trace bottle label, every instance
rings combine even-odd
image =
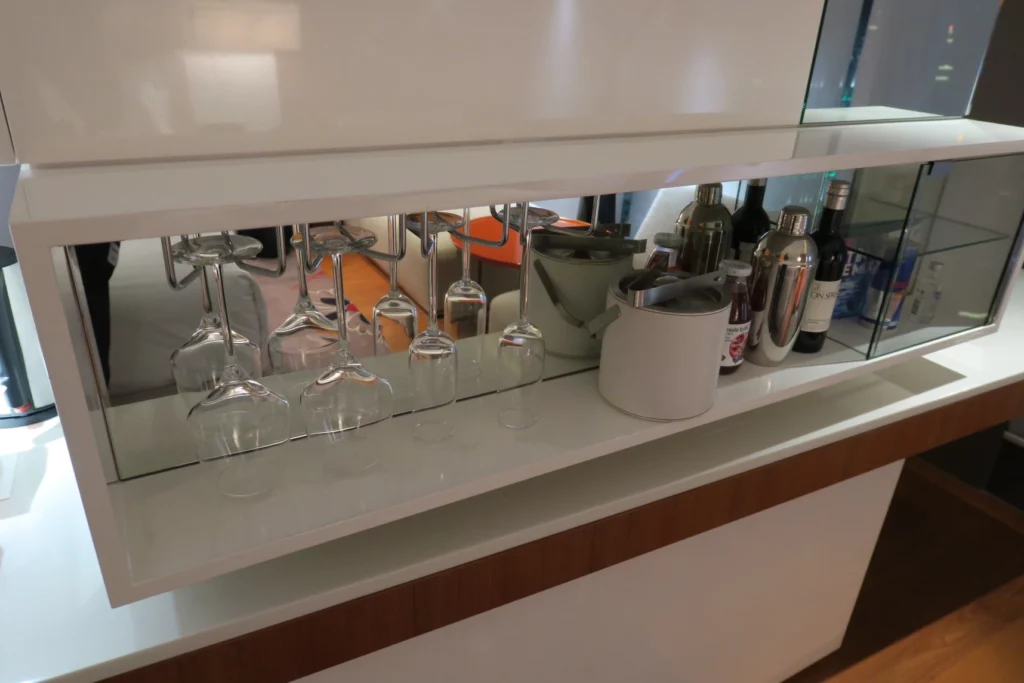
[[[808,332],[820,333],[828,330],[839,293],[840,281],[824,281],[814,280],[810,290],[800,330]]]
[[[749,321],[745,323],[729,324],[726,329],[726,333],[723,345],[720,365],[723,367],[731,367],[740,365],[743,362],[744,352],[751,324]]]

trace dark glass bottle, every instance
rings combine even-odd
[[[772,229],[770,220],[763,207],[767,179],[763,178],[749,180],[743,205],[732,216],[733,227],[731,245],[731,258],[746,263],[750,263],[755,248],[761,237]]]
[[[803,353],[817,353],[823,348],[837,298],[847,256],[847,247],[840,233],[840,229],[850,189],[849,182],[841,180],[832,180],[829,184],[824,207],[820,219],[818,228],[813,237],[818,249],[819,262],[801,323],[801,328],[794,346],[795,351]]]
[[[735,372],[743,362],[747,339],[751,325],[752,316],[748,288],[748,280],[753,268],[749,264],[728,260],[722,262],[721,267],[726,273],[726,290],[731,294],[732,304],[720,361],[720,374],[730,374]]]

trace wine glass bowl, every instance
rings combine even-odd
[[[414,302],[400,291],[398,283],[398,261],[389,262],[389,291],[375,304],[372,314],[372,332],[375,354],[378,355],[387,350],[380,323],[386,320],[398,325],[410,340],[415,336],[418,324],[418,309]],[[399,223],[395,216],[388,216],[388,231],[389,247],[392,251],[399,239],[398,230],[405,230]]]
[[[427,328],[413,339],[409,347],[408,358],[413,398],[413,412],[422,413],[413,435],[422,441],[439,442],[449,438],[453,432],[449,406],[453,405],[457,396],[458,372],[458,357],[455,339],[438,328],[437,299],[438,295],[437,266],[437,238],[440,233],[460,229],[465,223],[465,217],[443,212],[430,212],[405,216],[405,224],[420,235],[422,251],[427,258],[428,314]]]
[[[337,325],[317,310],[309,297],[305,266],[305,248],[301,235],[297,234],[292,237],[298,268],[298,299],[291,315],[268,337],[268,353],[274,373],[279,374],[326,367],[336,353],[337,339]]]
[[[482,286],[471,279],[471,249],[469,240],[463,239],[462,246],[462,269],[461,278],[449,286],[444,298],[444,329],[449,337],[460,340],[485,334],[487,321],[488,301]],[[480,347],[478,343],[469,354],[463,348],[460,354],[458,372],[463,377],[478,377],[481,371]],[[463,213],[463,238],[471,233],[468,208]]]
[[[507,206],[500,212],[491,206],[492,215],[499,220],[507,219],[520,232],[521,256],[519,303],[519,320],[504,329],[499,339],[497,352],[499,395],[505,395],[505,404],[497,418],[501,425],[511,429],[524,429],[534,425],[537,417],[528,404],[533,386],[542,380],[546,355],[545,344],[541,330],[527,320],[531,263],[532,236],[536,227],[549,226],[558,220],[557,214],[552,211],[530,207],[528,202]]]
[[[503,426],[513,429],[524,429],[536,423],[536,414],[530,409],[529,400],[533,386],[542,380],[543,376],[546,352],[542,333],[537,327],[523,319],[507,326],[499,339],[497,356],[498,368],[498,391],[505,396],[506,404],[499,414],[499,421]]]
[[[344,289],[342,265],[342,255],[369,249],[376,243],[376,237],[370,232],[360,228],[351,228],[339,222],[334,228],[322,231],[311,238],[310,249],[319,256],[329,256],[332,260],[335,295],[339,308],[338,341],[334,360],[325,372],[303,389],[299,400],[307,436],[328,435],[332,441],[355,438],[361,428],[392,417],[393,408],[393,389],[387,381],[364,368],[349,350],[348,329],[344,319]]]
[[[187,394],[195,392],[209,392],[216,386],[226,367],[228,362],[220,319],[216,314],[208,313],[201,320],[199,326],[189,339],[171,354],[170,363],[174,380],[179,394]],[[259,347],[240,333],[232,331],[232,339],[237,363],[243,368],[248,376],[257,379],[262,378],[262,361]]]
[[[212,269],[216,284],[219,313],[226,364],[214,388],[188,411],[187,423],[196,439],[200,460],[226,459],[218,480],[218,489],[229,497],[247,498],[263,494],[274,486],[280,474],[278,468],[269,459],[253,459],[252,453],[290,440],[290,422],[288,401],[248,375],[239,361],[234,344],[235,336],[230,327],[222,270],[224,263],[235,263],[255,257],[263,247],[258,241],[247,237],[223,233],[219,235],[187,238],[173,247],[172,254],[177,261]]]

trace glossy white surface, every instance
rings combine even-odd
[[[823,4],[822,0],[745,1],[649,0],[639,5],[608,0],[523,0],[515,2],[389,0],[385,2],[164,0],[156,7],[143,7],[133,0],[41,0],[5,4],[0,12],[0,85],[21,159],[34,164],[191,157],[688,130],[795,125],[799,120]]]
[[[66,452],[59,439],[36,447],[25,459],[34,475],[22,478],[17,511],[0,502],[0,602],[19,618],[0,620],[0,652],[15,654],[0,658],[0,683],[53,680],[87,683],[383,589],[632,508],[1024,378],[1024,360],[1017,351],[1024,332],[1024,287],[1017,288],[1000,332],[781,403],[456,503],[391,524],[115,609],[110,609]]]
[[[850,358],[854,353],[831,342],[821,356],[792,355],[790,364],[773,369],[750,365],[720,381],[713,408],[695,418],[667,422],[649,422],[613,409],[598,393],[596,370],[552,380],[535,387],[530,403],[541,419],[529,429],[518,431],[501,428],[496,417],[508,399],[495,393],[458,404],[457,432],[451,441],[430,449],[411,437],[420,416],[411,413],[365,429],[362,438],[331,443],[325,438],[296,440],[263,452],[259,458],[276,463],[283,474],[278,488],[263,498],[240,505],[219,495],[215,484],[220,464],[191,466],[109,485],[107,489],[131,576],[128,586],[108,580],[112,603],[118,604],[168,590],[384,524],[755,409],[894,364],[906,356],[897,354],[871,361],[822,363]],[[151,439],[153,422],[168,418],[160,400],[133,406],[134,425]],[[377,466],[355,477],[344,468],[364,463],[376,460]],[[157,441],[151,447],[174,447],[175,442]],[[146,405],[154,412],[142,418]],[[922,354],[921,346],[910,353]]]
[[[686,540],[299,680],[303,683],[380,683],[413,680],[423,683],[450,683],[542,681],[563,683],[680,682],[779,683],[840,646],[903,463],[897,462]]]
[[[929,118],[937,118],[936,114],[884,106],[854,106],[854,107],[806,109],[803,116],[802,124],[848,123],[881,121],[890,121]]]
[[[19,184],[25,200],[15,205],[11,223],[26,223],[24,240],[44,230],[37,238],[66,243],[176,234],[184,221],[210,231],[330,219],[353,218],[455,206],[478,206],[528,197],[537,200],[691,185],[699,183],[1024,152],[1024,129],[963,119],[956,119],[570,140],[559,140],[289,156],[49,169],[23,167]]]

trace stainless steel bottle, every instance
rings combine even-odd
[[[701,275],[718,270],[719,266],[724,259],[728,258],[731,245],[732,221],[730,211],[721,203],[722,195],[722,187],[720,183],[698,185],[696,191],[694,201],[685,207],[677,219],[675,229],[677,234],[683,238],[679,259],[680,270],[691,275]]]
[[[754,252],[750,294],[752,315],[752,322],[745,359],[759,365],[772,366],[782,363],[790,351],[797,337],[818,262],[817,247],[807,232],[810,226],[810,213],[800,206],[787,206],[780,212],[777,229],[770,232],[761,239]]]
[[[651,268],[672,269],[677,268],[686,274],[701,275],[718,270],[721,261],[728,257],[731,244],[732,223],[731,214],[721,202],[722,188],[721,183],[701,184],[696,188],[695,197],[681,212],[674,226],[674,231],[656,234],[653,241],[657,247],[649,257],[646,267]]]

